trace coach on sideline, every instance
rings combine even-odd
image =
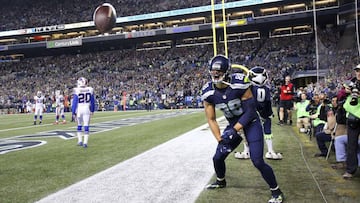
[[[280,90],[280,100],[279,107],[280,105],[279,114],[279,125],[283,125],[285,124],[284,120],[285,110],[287,111],[287,119],[289,120],[289,124],[292,125],[292,114],[291,110],[293,107],[293,102],[294,86],[290,81],[291,79],[289,75],[285,77],[285,84],[281,85]]]

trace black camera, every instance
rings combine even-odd
[[[359,90],[357,88],[353,88],[351,94],[351,96],[350,105],[355,106],[359,103],[358,102]]]
[[[331,102],[332,101],[328,99],[324,99],[323,102],[325,104],[330,104]]]
[[[360,86],[359,82],[356,82],[352,87],[351,92],[351,96],[350,105],[354,106],[358,105],[359,89],[360,89],[359,85]]]
[[[316,113],[317,111],[318,106],[315,101],[316,100],[310,100],[309,109],[308,110],[310,111],[308,111],[310,115],[312,115]]]

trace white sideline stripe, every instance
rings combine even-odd
[[[212,159],[216,146],[216,142],[207,124],[197,128],[134,157],[59,191],[40,200],[38,203],[60,203],[69,202],[73,203],[82,202],[102,203],[105,202],[134,202],[138,203],[159,202],[195,202],[198,196],[203,190],[214,174]]]

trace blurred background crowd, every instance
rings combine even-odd
[[[140,51],[133,49],[116,50],[103,52],[81,53],[74,55],[51,56],[34,58],[24,58],[19,61],[5,62],[0,63],[0,81],[2,85],[0,92],[0,109],[5,113],[24,112],[26,102],[32,100],[37,91],[42,91],[47,100],[47,111],[52,112],[53,97],[55,90],[61,90],[70,103],[72,91],[78,77],[86,77],[95,91],[98,110],[111,110],[115,108],[144,109],[150,101],[153,108],[196,108],[201,107],[200,95],[203,84],[209,79],[207,65],[213,54],[213,45],[201,45],[189,47]],[[319,69],[326,70],[326,74],[316,83],[310,83],[296,86],[297,90],[304,87],[310,96],[315,93],[331,91],[335,92],[341,89],[344,82],[352,77],[352,67],[359,62],[357,51],[355,44],[343,47],[340,39],[341,33],[335,27],[318,27],[319,54],[320,54],[318,66],[316,60],[316,42],[313,34],[272,38],[265,38],[233,42],[228,45],[230,59],[233,63],[245,65],[250,68],[257,65],[265,67],[269,73],[274,95],[274,104],[277,100],[277,88],[286,75],[294,76],[298,71],[306,71]],[[58,1],[32,0],[28,1],[14,0],[0,6],[0,12],[7,15],[0,15],[0,31],[11,30],[39,26],[91,21],[93,9],[104,2],[96,0],[90,0],[85,4],[78,0],[74,1]],[[119,0],[111,2],[117,10],[117,16],[127,16],[208,5],[209,0],[193,1],[164,1],[156,0],[130,1]],[[15,12],[5,12],[10,10]]]
[[[105,110],[112,110],[114,103],[124,107],[122,96],[126,96],[126,105],[128,109],[143,109],[149,97],[156,108],[201,107],[200,97],[202,85],[209,79],[207,65],[213,54],[212,44],[199,46],[156,50],[138,51],[134,49],[118,50],[102,52],[31,58],[25,58],[17,62],[6,62],[0,63],[0,81],[2,85],[0,92],[0,108],[23,108],[27,100],[31,100],[37,91],[42,91],[48,100],[51,107],[51,100],[55,90],[60,90],[66,95],[70,95],[78,77],[86,77],[89,81],[89,85],[93,87],[97,96],[97,102],[99,109],[106,106]],[[311,35],[241,41],[229,44],[229,56],[232,62],[250,67],[258,65],[265,67],[270,74],[273,91],[276,91],[276,85],[283,80],[284,76],[293,74],[297,71],[316,69],[314,40]],[[340,89],[343,82],[351,77],[353,67],[358,61],[356,49],[343,49],[341,50],[331,50],[330,57],[324,58],[320,68],[328,70],[327,75],[316,84],[312,83],[306,85],[306,90],[310,92],[335,91]],[[325,41],[331,46],[337,47],[330,42]]]

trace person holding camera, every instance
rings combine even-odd
[[[336,159],[336,163],[330,166],[334,169],[345,169],[346,167],[346,154],[347,138],[346,113],[347,113],[343,107],[344,101],[345,103],[346,96],[344,96],[338,95],[337,100],[338,98],[338,107],[335,113],[336,122],[335,127],[335,128],[332,134],[332,138],[334,142],[334,146]],[[358,153],[359,157],[360,153]]]
[[[347,127],[348,137],[347,154],[346,167],[346,171],[343,175],[343,178],[347,179],[352,178],[356,171],[358,167],[358,163],[359,161],[357,157],[357,153],[359,149],[358,141],[360,132],[360,104],[359,100],[360,78],[360,63],[354,69],[356,77],[351,80],[352,84],[350,85],[351,89],[351,93],[347,97],[344,106],[345,110],[348,112],[347,117]]]
[[[312,131],[313,132],[311,136],[316,134],[317,133],[322,131],[327,119],[323,119],[327,117],[326,116],[326,112],[324,116],[324,104],[325,94],[323,93],[320,94],[315,94],[310,102],[310,104],[306,107],[306,111],[310,113],[309,114]]]
[[[326,118],[321,118],[326,121],[322,131],[315,134],[318,147],[320,151],[320,153],[316,153],[314,157],[326,157],[327,155],[328,149],[326,145],[326,142],[330,142],[332,139],[332,134],[336,129],[336,119],[335,115],[337,111],[338,107],[337,96],[333,96],[331,99],[331,107],[329,107],[328,102],[330,102],[326,99],[323,103],[324,105],[323,110],[324,108],[323,113],[324,115],[326,111]],[[319,114],[322,116],[322,113]]]

